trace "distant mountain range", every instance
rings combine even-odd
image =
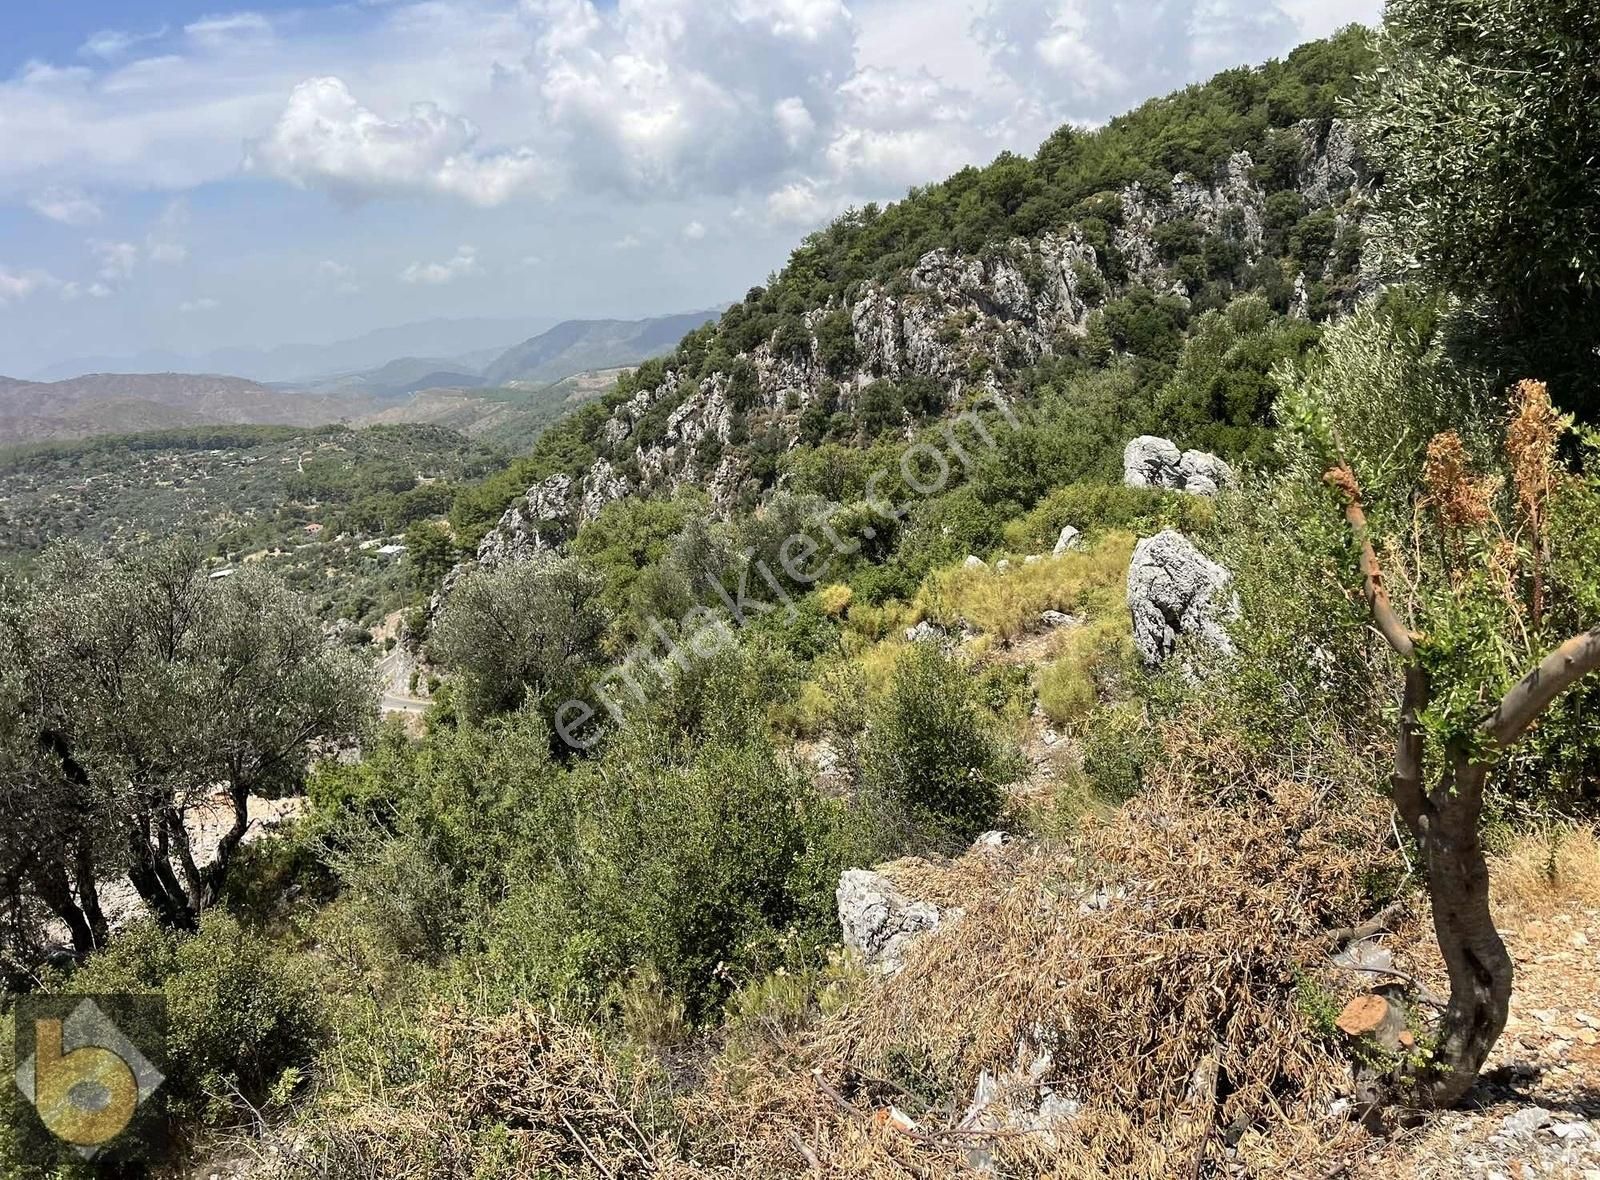
[[[323,344],[288,344],[265,348],[228,347],[194,355],[156,350],[130,356],[93,356],[62,361],[30,375],[37,381],[52,382],[91,373],[155,373],[178,372],[228,373],[262,382],[308,383],[332,374],[349,373],[377,367],[400,356],[435,356],[453,359],[440,368],[454,368],[457,364],[474,371],[501,355],[511,342],[548,329],[549,318],[516,318],[433,319],[377,330],[354,338]]]
[[[576,320],[564,322],[513,347],[484,369],[485,385],[502,386],[514,382],[549,383],[581,371],[634,364],[672,350],[685,334],[718,317],[719,310],[715,309],[632,321],[602,320]]]
[[[387,399],[438,389],[502,388],[514,384],[546,385],[579,373],[633,365],[671,350],[686,333],[717,317],[716,309],[635,320],[569,320],[505,349],[475,366],[468,357],[409,355],[360,372],[337,374],[308,385],[310,391],[322,393],[352,392]]]
[[[96,373],[49,381],[25,381],[0,377],[0,444],[221,424],[317,425],[326,423],[431,422],[512,447],[526,446],[544,428],[583,402],[602,395],[622,369],[670,350],[685,334],[718,315],[712,310],[636,320],[568,320],[512,346],[450,354],[406,355],[363,368],[271,384],[259,378],[176,371]],[[475,333],[486,335],[516,321],[431,321],[328,346],[297,346],[251,353],[255,372],[309,362],[315,356],[368,354],[377,347],[465,341]]]
[[[369,400],[284,392],[243,378],[198,374],[164,373],[156,374],[93,374],[47,384],[0,377],[0,444],[217,424],[315,425],[353,419],[372,410]]]

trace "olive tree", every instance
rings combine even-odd
[[[430,652],[439,665],[461,676],[467,712],[477,716],[513,709],[530,700],[554,707],[584,693],[601,653],[600,645],[610,621],[602,599],[603,579],[579,559],[557,557],[547,553],[467,573],[453,589],[431,631]]]
[[[1491,318],[1484,339],[1509,366],[1547,376],[1564,402],[1590,415],[1600,408],[1592,361],[1600,330],[1600,122],[1593,115],[1600,103],[1600,5],[1584,0],[1390,0],[1378,41],[1380,64],[1358,106],[1364,147],[1381,176],[1376,236],[1393,262],[1416,268],[1426,283],[1460,296]]]
[[[1422,477],[1423,520],[1413,522],[1411,542],[1438,555],[1432,563],[1406,555],[1408,545],[1380,540],[1369,525],[1360,483],[1347,463],[1329,470],[1325,479],[1340,495],[1354,541],[1363,597],[1377,631],[1398,659],[1402,680],[1392,783],[1393,803],[1420,850],[1437,939],[1448,973],[1451,992],[1426,1063],[1413,1079],[1417,1098],[1446,1106],[1466,1096],[1505,1025],[1513,984],[1513,963],[1491,917],[1489,871],[1479,831],[1489,788],[1507,755],[1542,720],[1562,740],[1584,744],[1583,704],[1562,719],[1558,703],[1600,665],[1600,583],[1591,562],[1600,549],[1600,485],[1564,471],[1557,460],[1558,441],[1570,423],[1554,413],[1544,386],[1526,381],[1516,388],[1505,440],[1505,476],[1483,470],[1455,431],[1441,432],[1428,444]],[[1385,562],[1402,570],[1391,581]]]
[[[34,577],[7,588],[0,618],[0,685],[8,709],[0,743],[0,811],[10,823],[6,863],[66,925],[80,954],[105,942],[97,885],[123,873],[157,919],[170,927],[194,929],[202,910],[214,903],[248,824],[248,798],[294,790],[315,755],[358,740],[375,711],[376,692],[368,661],[328,641],[306,606],[263,570],[245,570],[227,579],[208,579],[196,551],[171,543],[135,555],[101,560],[70,546],[49,552]],[[206,831],[209,856],[197,855],[195,831]]]

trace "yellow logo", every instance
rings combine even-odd
[[[88,1160],[128,1128],[142,1103],[147,1101],[165,1079],[93,1000],[85,999],[64,1019],[39,1017],[33,1020],[35,1051],[16,1069],[16,1085],[35,1107],[43,1126]]]

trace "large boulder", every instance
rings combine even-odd
[[[1180,480],[1179,489],[1193,494],[1214,496],[1224,487],[1233,482],[1234,474],[1229,465],[1213,454],[1191,450],[1182,454],[1179,470]]]
[[[889,975],[900,968],[906,949],[914,940],[939,927],[942,915],[938,907],[927,901],[910,898],[882,873],[864,869],[850,869],[842,873],[836,894],[844,945],[858,952],[869,968]]]
[[[1140,436],[1128,442],[1124,454],[1124,484],[1130,487],[1172,488],[1181,480],[1180,466],[1182,457],[1179,448],[1169,440],[1153,436]]]
[[[1193,544],[1176,531],[1168,530],[1138,542],[1128,572],[1127,596],[1132,619],[1135,645],[1147,667],[1156,667],[1173,653],[1181,636],[1191,636],[1225,655],[1233,650],[1224,625],[1236,610],[1229,589],[1232,577],[1226,569],[1205,557]]]
[[[1199,495],[1215,495],[1223,487],[1233,483],[1234,474],[1229,465],[1213,454],[1192,450],[1183,452],[1170,440],[1153,436],[1140,436],[1127,443],[1124,454],[1124,485],[1131,487],[1144,487],[1183,491]]]

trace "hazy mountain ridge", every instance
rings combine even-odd
[[[276,390],[254,381],[231,376],[184,373],[124,374],[98,373],[56,382],[33,382],[0,377],[0,444],[72,438],[182,426],[235,424],[312,425],[349,420],[371,409],[366,398],[321,396]]]
[[[515,318],[432,319],[382,328],[352,338],[326,343],[295,343],[266,347],[228,347],[190,354],[169,350],[151,350],[130,356],[99,355],[67,360],[37,371],[31,375],[40,382],[58,381],[94,372],[156,373],[161,372],[225,372],[264,382],[307,382],[384,366],[397,357],[434,356],[452,359],[438,368],[461,366],[472,369],[486,362],[483,355],[496,355],[514,341],[550,327],[551,320],[541,317]]]
[[[484,384],[498,386],[513,382],[553,382],[581,372],[633,364],[672,350],[685,334],[718,317],[716,308],[637,320],[568,320],[513,347],[484,369]]]

